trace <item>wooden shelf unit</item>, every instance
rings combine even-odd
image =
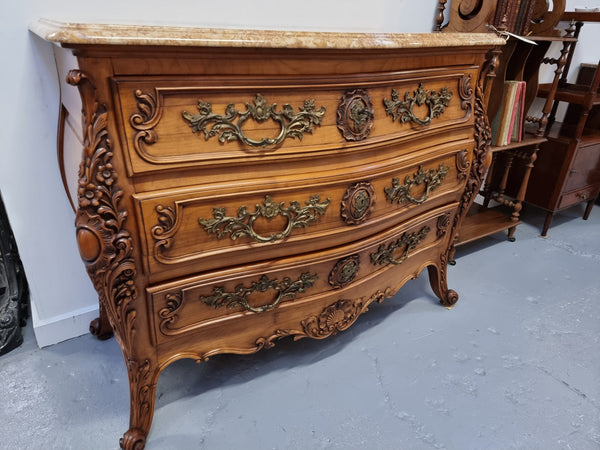
[[[524,111],[528,112],[533,102],[538,96],[540,65],[545,64],[555,65],[552,83],[542,85],[547,94],[541,113],[536,116],[525,116],[526,130],[522,141],[503,146],[491,146],[491,162],[480,194],[484,200],[474,204],[462,224],[455,242],[455,247],[498,232],[508,230],[508,239],[514,241],[515,227],[521,223],[519,218],[529,181],[529,176],[534,166],[540,146],[546,142],[545,131],[553,113],[554,97],[561,80],[562,71],[570,62],[571,49],[577,42],[574,24],[562,33],[556,26],[564,13],[565,1],[558,0],[544,10],[536,4],[530,23],[521,30],[528,30],[527,40],[534,43],[505,34],[508,43],[497,53],[497,65],[495,74],[486,85],[487,113],[490,124],[501,106],[506,80],[526,81],[526,87]],[[481,32],[496,30],[503,34],[507,24],[520,22],[513,17],[501,17],[500,11],[518,11],[507,7],[507,1],[496,1],[484,2],[484,7],[479,8],[475,3],[464,0],[453,0],[450,6],[448,24],[443,24],[446,0],[439,0],[435,31]],[[555,52],[557,42],[563,45]]]
[[[574,29],[570,27],[563,36],[532,36],[527,39],[537,42],[535,46],[514,38],[510,40],[501,58],[496,79],[491,87],[488,108],[488,117],[491,121],[500,107],[504,80],[510,79],[527,81],[527,88],[525,102],[526,112],[538,94],[538,78],[541,64],[552,64],[556,66],[553,82],[544,85],[547,90],[546,101],[539,117],[528,116],[523,140],[503,146],[491,146],[492,161],[480,194],[483,198],[482,203],[475,203],[463,222],[454,246],[458,246],[485,236],[507,230],[507,238],[513,242],[516,228],[521,222],[519,218],[529,181],[540,148],[546,141],[545,133],[551,114],[562,70],[566,63],[569,49],[577,41],[573,36]],[[548,53],[553,42],[563,43],[560,54],[549,58]],[[489,208],[493,200],[493,205],[500,205]],[[507,189],[510,181],[511,189]],[[505,216],[503,221],[499,215]]]
[[[532,172],[528,190],[525,197],[525,202],[546,210],[546,217],[541,234],[546,236],[555,213],[584,202],[588,203],[582,218],[588,218],[594,203],[600,192],[600,64],[588,64],[587,71],[581,70],[577,79],[573,84],[567,81],[572,59],[576,46],[575,41],[569,48],[564,68],[555,89],[555,83],[547,83],[540,85],[537,96],[546,99],[546,105],[551,101],[552,105],[548,119],[548,124],[544,133],[547,141],[541,145],[541,151]],[[600,22],[600,13],[584,12],[568,12],[563,14],[560,20],[572,20],[571,25],[574,29],[573,37],[579,41],[583,22]],[[561,102],[567,103],[568,107],[563,122],[556,121],[557,108]],[[517,188],[518,180],[509,180],[508,190],[514,192]]]

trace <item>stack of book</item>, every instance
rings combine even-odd
[[[526,85],[524,81],[512,81],[505,81],[501,107],[492,122],[492,145],[497,146],[504,146],[514,142],[519,142],[523,139],[524,108]]]
[[[528,34],[532,19],[536,0],[498,0],[496,6],[496,11],[494,17],[494,26],[499,27],[501,24],[504,17],[506,17],[506,21],[507,31],[519,35],[524,36]]]

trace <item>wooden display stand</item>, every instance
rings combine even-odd
[[[542,64],[550,64],[555,66],[553,82],[547,85],[546,100],[540,116],[525,116],[523,140],[500,146],[491,146],[492,157],[483,187],[479,193],[483,198],[480,202],[474,203],[462,224],[455,242],[455,247],[508,229],[508,239],[513,241],[516,228],[520,223],[520,213],[528,187],[529,179],[541,145],[546,141],[545,133],[554,102],[554,97],[564,67],[567,63],[570,50],[576,41],[573,25],[562,34],[555,27],[564,11],[564,2],[554,2],[552,11],[547,11],[547,5],[531,0],[535,3],[534,18],[529,27],[521,28],[530,30],[526,41],[506,34],[506,24],[509,18],[505,16],[497,23],[499,14],[495,9],[505,7],[501,2],[485,2],[486,7],[470,11],[473,2],[464,1],[452,2],[447,26],[442,25],[446,1],[440,0],[435,31],[474,31],[495,30],[507,37],[507,44],[496,56],[498,62],[494,77],[486,88],[488,120],[492,121],[501,106],[506,80],[526,81],[526,90],[524,111],[528,110],[537,96],[539,71]],[[562,42],[559,54],[547,56],[553,42]],[[495,22],[497,27],[489,26]]]
[[[584,67],[575,83],[568,83],[567,78],[576,43],[569,47],[565,66],[557,86],[549,83],[540,85],[537,95],[546,99],[546,104],[552,104],[545,133],[547,140],[541,147],[539,158],[533,171],[525,198],[526,202],[547,211],[546,219],[542,229],[542,237],[546,235],[556,212],[569,208],[583,202],[588,203],[582,218],[587,219],[600,191],[600,95],[598,91],[600,82],[600,70],[597,64],[588,66],[587,75]],[[584,22],[600,22],[600,13],[584,12],[567,12],[560,19],[572,21],[574,28],[574,38],[578,38]],[[554,121],[559,102],[567,102],[568,108],[563,122]],[[510,180],[509,187],[513,192],[516,188],[516,180]]]

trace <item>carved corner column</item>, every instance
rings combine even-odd
[[[430,282],[433,291],[440,299],[443,306],[451,307],[458,301],[458,294],[453,290],[447,288],[447,267],[452,261],[455,249],[454,244],[457,238],[460,225],[473,203],[480,189],[491,159],[491,130],[486,111],[485,87],[488,76],[494,72],[498,60],[494,52],[488,53],[487,58],[480,71],[475,89],[474,102],[474,137],[475,145],[473,149],[473,157],[470,164],[470,171],[466,182],[466,186],[457,211],[449,231],[449,243],[446,251],[442,253],[438,264],[428,267]],[[472,94],[472,89],[468,91]]]
[[[126,209],[122,205],[124,193],[118,182],[118,164],[114,161],[113,144],[109,136],[109,111],[106,104],[100,102],[97,88],[84,71],[72,70],[67,77],[67,82],[78,88],[82,100],[83,148],[82,160],[80,165],[75,226],[80,254],[99,297],[100,317],[89,326],[94,335],[106,338],[112,330],[122,349],[127,368],[130,388],[130,428],[120,442],[123,449],[142,449],[152,421],[156,384],[159,372],[156,356],[150,345],[150,337],[137,332],[135,324],[139,320],[145,320],[143,308],[137,308],[138,297],[137,272],[135,260],[133,238],[126,225],[128,219]]]

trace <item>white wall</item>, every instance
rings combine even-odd
[[[30,286],[34,330],[40,347],[86,333],[89,323],[97,314],[97,297],[80,259],[75,243],[74,216],[62,187],[56,155],[56,130],[59,96],[55,66],[50,45],[28,33],[27,24],[43,16],[64,21],[172,24],[219,27],[364,31],[375,32],[428,32],[433,28],[436,0],[411,1],[407,0],[305,0],[295,3],[278,0],[231,0],[224,2],[144,0],[106,0],[99,2],[56,0],[3,0],[0,9],[0,45],[4,66],[0,71],[1,100],[0,125],[2,140],[0,147],[0,188],[14,231]]]

